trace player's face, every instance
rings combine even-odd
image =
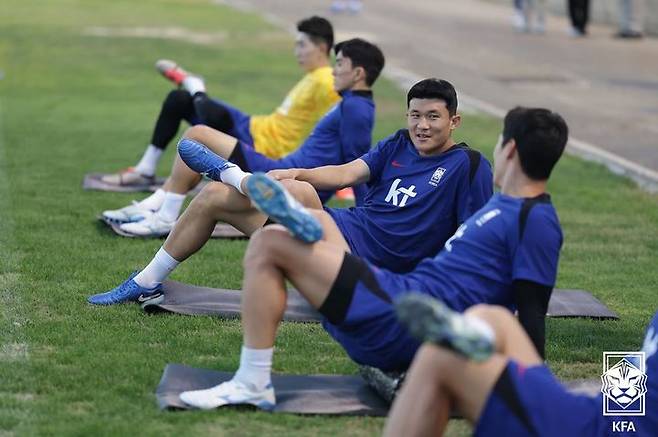
[[[322,60],[327,58],[324,50],[324,46],[317,45],[311,40],[307,34],[300,32],[296,36],[294,53],[299,65],[306,71],[311,71],[319,66]]]
[[[334,89],[338,92],[352,88],[356,84],[359,79],[359,68],[353,68],[351,59],[343,56],[342,52],[339,52],[336,57],[335,65],[333,69]]]
[[[410,136],[413,143],[421,155],[426,156],[441,153],[450,139],[452,131],[457,127],[460,121],[460,115],[450,116],[448,110],[444,101],[437,99],[419,99],[415,98],[410,101],[407,116],[407,124]]]

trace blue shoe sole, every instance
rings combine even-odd
[[[422,341],[428,341],[447,348],[475,361],[483,361],[487,359],[494,353],[493,343],[488,339],[479,335],[470,335],[466,332],[455,331],[451,322],[451,317],[461,317],[461,315],[455,315],[453,310],[449,309],[442,303],[430,297],[416,294],[403,297],[395,304],[397,316],[407,327],[412,336]]]
[[[283,188],[279,183],[269,178],[263,173],[255,173],[248,179],[246,184],[249,195],[252,201],[259,210],[287,228],[295,237],[305,242],[310,243],[316,242],[322,238],[323,232],[321,225],[316,218],[303,209],[299,209],[295,208],[289,203]]]
[[[220,176],[222,170],[226,168],[227,161],[211,151],[199,142],[186,138],[178,142],[178,151],[179,155],[189,168],[198,173],[206,176],[215,181],[221,181]]]

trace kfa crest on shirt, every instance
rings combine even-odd
[[[442,167],[438,167],[434,172],[430,179],[428,183],[433,186],[437,186],[446,172],[447,171],[446,169]]]
[[[402,181],[400,178],[396,178],[393,182],[391,186],[385,199],[385,203],[392,203],[393,205],[401,208],[405,206],[409,198],[414,198],[418,193],[414,191],[416,185],[411,185],[407,188],[399,186]]]

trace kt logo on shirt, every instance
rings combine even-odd
[[[414,190],[416,185],[412,185],[408,188],[400,187],[399,186],[401,179],[397,178],[393,182],[385,199],[385,202],[394,204],[394,206],[403,207],[406,205],[408,199],[416,196],[417,194]]]

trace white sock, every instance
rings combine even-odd
[[[147,148],[139,163],[135,166],[135,170],[139,173],[146,176],[153,176],[160,158],[163,152],[163,150],[151,144]]]
[[[137,284],[143,287],[151,289],[164,281],[169,275],[180,263],[172,257],[161,247],[152,260],[134,279]]]
[[[142,207],[143,207],[152,211],[156,211],[160,209],[165,199],[165,192],[163,189],[159,188],[152,194],[138,203]]]
[[[192,96],[199,92],[205,92],[206,90],[204,81],[200,77],[188,75],[182,82],[182,87]]]
[[[272,364],[273,348],[263,349],[252,349],[243,345],[241,351],[240,364],[239,368],[233,378],[234,379],[252,387],[259,391],[264,389],[271,381],[271,370]]]
[[[221,181],[226,184],[234,186],[241,194],[245,195],[241,187],[241,183],[244,178],[251,175],[251,173],[245,172],[242,169],[236,165],[221,172],[220,177]]]
[[[186,197],[186,194],[180,194],[172,192],[165,192],[164,200],[158,212],[159,216],[165,221],[170,222],[177,220],[184,201]]]

